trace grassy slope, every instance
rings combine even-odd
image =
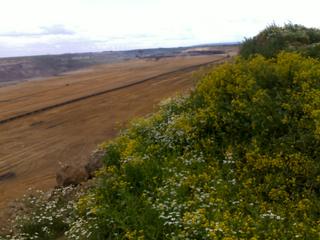
[[[249,61],[239,60],[234,64],[223,65],[203,79],[190,97],[180,97],[163,106],[160,111],[150,118],[135,122],[117,139],[106,146],[105,168],[100,172],[100,182],[92,193],[81,199],[79,206],[82,224],[76,221],[70,234],[82,235],[80,229],[92,229],[92,239],[268,239],[319,239],[320,225],[319,218],[320,210],[319,191],[320,187],[319,166],[319,126],[320,62],[304,58],[297,54],[281,54],[276,59],[268,60],[261,57],[254,58]],[[98,230],[94,230],[93,225],[97,226]]]

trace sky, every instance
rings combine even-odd
[[[311,27],[320,28],[319,0],[230,0],[96,0],[0,0],[0,57],[24,56],[29,55],[54,54],[98,51],[139,49],[147,48],[187,46],[210,43],[233,42],[243,41],[245,37],[252,37],[267,26],[274,23],[281,25],[291,22]]]

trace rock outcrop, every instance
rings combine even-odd
[[[105,150],[101,149],[97,149],[99,150],[94,151],[89,158],[87,163],[84,165],[74,166],[76,165],[68,165],[62,166],[60,170],[57,172],[56,177],[57,186],[60,187],[64,186],[63,187],[71,185],[77,185],[85,181],[94,177],[95,176],[95,172],[103,166],[102,159],[105,154]]]
[[[79,167],[77,166],[65,165],[67,166],[63,166],[59,172],[57,173],[56,178],[57,186],[60,187],[62,186],[77,185],[84,181],[88,179],[89,176],[88,175],[84,167],[80,166]]]
[[[99,150],[94,151],[90,157],[88,162],[85,166],[85,169],[89,177],[89,178],[93,178],[95,174],[95,172],[103,166],[102,159],[105,154],[105,150],[101,149],[97,149]]]

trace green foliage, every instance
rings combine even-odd
[[[78,208],[83,217],[73,225],[79,228],[96,229],[90,237],[77,235],[82,239],[319,239],[320,225],[320,163],[319,159],[320,139],[320,62],[292,53],[283,53],[274,59],[266,59],[260,56],[247,60],[239,59],[233,64],[226,64],[213,71],[202,80],[190,97],[177,98],[162,106],[159,112],[148,119],[136,121],[114,141],[106,147],[106,166],[99,174],[100,182],[92,194],[80,199]]]
[[[255,54],[260,54],[268,58],[276,56],[279,52],[284,51],[296,51],[301,53],[306,56],[316,57],[319,58],[320,56],[320,30],[313,28],[307,28],[301,25],[291,24],[291,23],[284,26],[285,27],[280,27],[275,25],[271,25],[261,32],[255,37],[246,39],[243,43],[240,50],[240,56],[247,58]]]

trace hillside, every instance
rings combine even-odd
[[[239,60],[233,64],[227,64],[216,69],[199,83],[196,90],[189,97],[173,99],[151,118],[134,122],[118,139],[106,145],[105,167],[99,173],[99,181],[93,192],[81,198],[78,204],[79,219],[72,224],[68,236],[73,239],[77,236],[87,239],[82,233],[84,228],[93,235],[90,239],[260,239],[319,239],[320,189],[319,173],[320,167],[318,153],[320,145],[318,134],[319,85],[320,75],[312,70],[320,68],[320,64],[317,60],[306,59],[296,54],[283,54],[269,61],[259,56],[249,61]],[[287,79],[289,73],[292,77]]]
[[[216,54],[214,55],[180,56],[164,57],[157,60],[148,58],[127,60],[116,63],[99,65],[84,70],[46,79],[25,82],[0,88],[0,153],[0,228],[6,225],[7,216],[5,214],[16,198],[20,198],[27,193],[29,188],[40,189],[47,191],[56,186],[56,174],[60,169],[62,165],[83,166],[88,160],[92,151],[103,141],[116,136],[119,129],[131,119],[138,116],[143,116],[150,113],[161,99],[174,95],[178,92],[188,92],[193,85],[196,77],[194,72],[229,59],[226,54]]]
[[[189,94],[170,98],[160,103],[159,110],[149,117],[136,119],[115,138],[100,145],[103,165],[92,181],[81,186],[57,189],[49,194],[43,193],[24,199],[25,207],[15,221],[15,236],[27,239],[54,239],[63,236],[67,239],[222,239],[301,239],[316,240],[320,238],[320,161],[319,157],[320,141],[320,61],[296,51],[287,51],[284,47],[274,56],[265,57],[255,53],[212,68],[198,81],[194,90]]]

